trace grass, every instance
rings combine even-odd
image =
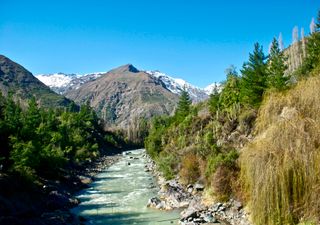
[[[243,149],[240,157],[241,175],[246,197],[249,203],[254,223],[258,225],[297,224],[306,221],[315,221],[319,224],[320,212],[320,120],[319,115],[320,111],[320,76],[299,82],[296,87],[286,92],[280,93],[272,93],[267,96],[259,111],[255,129],[256,139]]]

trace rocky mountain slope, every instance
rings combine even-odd
[[[19,100],[21,104],[26,104],[26,100],[35,97],[39,104],[43,106],[48,107],[67,106],[71,101],[60,95],[54,92],[30,73],[30,72],[20,65],[14,62],[8,58],[0,54],[0,90],[3,96],[7,96],[11,92],[15,100]]]
[[[62,73],[48,74],[42,74],[35,76],[40,80],[48,86],[54,91],[60,94],[64,94],[72,90],[77,89],[86,82],[95,80],[107,72],[97,72],[99,73],[94,73],[82,75],[76,74],[66,74]],[[189,83],[182,79],[178,78],[174,78],[158,71],[145,71],[145,72],[158,79],[163,83],[168,90],[175,94],[179,95],[185,87],[190,96],[193,102],[199,102],[207,99],[212,92],[214,87],[220,87],[219,83],[214,83],[205,88],[199,88]]]
[[[128,129],[132,127],[138,126],[140,118],[149,118],[155,115],[170,114],[173,112],[179,97],[167,89],[164,83],[159,79],[143,71],[140,71],[133,66],[129,64],[112,70],[96,79],[85,83],[76,89],[72,89],[66,93],[66,96],[71,99],[80,104],[89,103],[97,112],[99,116],[107,122],[109,126],[116,126],[119,128]]]

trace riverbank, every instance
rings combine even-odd
[[[85,219],[77,216],[70,212],[70,209],[79,204],[79,200],[73,197],[75,193],[87,187],[94,179],[95,175],[116,162],[122,157],[119,151],[115,151],[111,153],[106,154],[91,162],[86,163],[80,166],[73,166],[59,172],[58,178],[52,179],[47,179],[39,178],[37,182],[32,182],[15,174],[0,174],[0,225],[55,225],[57,224],[62,225],[66,224],[71,225],[75,225],[82,224]]]
[[[149,200],[148,207],[154,208],[161,210],[183,209],[181,213],[179,224],[184,225],[212,224],[231,225],[251,225],[248,212],[244,208],[241,202],[233,199],[223,203],[219,202],[205,202],[204,197],[204,185],[199,183],[186,185],[181,184],[178,177],[167,181],[157,169],[156,163],[147,155],[144,156],[149,159],[145,169],[155,176],[159,186],[160,186],[159,197],[154,197]]]

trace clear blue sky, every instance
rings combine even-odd
[[[215,0],[66,0],[46,1],[42,0],[0,0],[0,53],[5,55],[23,65],[34,74],[59,72],[72,73],[86,73],[98,71],[106,71],[110,69],[130,62],[139,69],[152,70],[159,70],[176,77],[180,77],[196,85],[203,87],[215,81],[220,81],[225,79],[224,71],[230,64],[234,64],[239,69],[244,61],[248,59],[248,53],[252,51],[254,42],[260,42],[266,51],[273,37],[282,32],[284,40],[286,46],[291,43],[291,31],[294,26],[304,27],[305,33],[309,33],[309,25],[312,17],[316,17],[320,4],[319,0],[268,0],[263,1],[253,0],[242,1],[238,0],[221,1]]]

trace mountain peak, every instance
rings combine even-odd
[[[121,66],[113,70],[113,72],[123,73],[126,72],[136,73],[141,72],[138,69],[131,64],[128,64]]]
[[[3,55],[0,55],[0,92],[3,96],[7,96],[10,92],[14,94],[15,98],[24,104],[31,98],[35,97],[38,103],[43,106],[50,107],[64,107],[66,106],[71,102],[62,96],[55,93],[51,90],[43,83],[33,76],[31,72],[30,72],[22,66]]]

